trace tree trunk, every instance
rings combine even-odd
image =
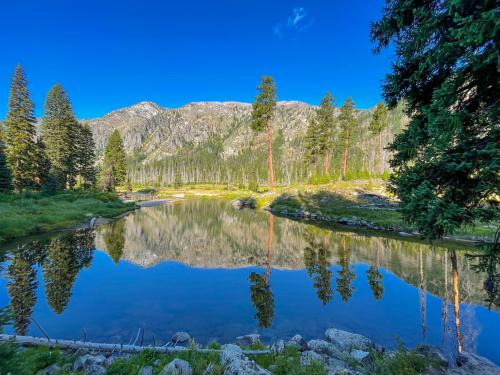
[[[329,176],[329,167],[330,153],[328,150],[325,155],[324,164],[324,174],[325,176]]]
[[[273,165],[273,159],[272,142],[273,144],[272,136],[273,134],[271,125],[268,125],[267,129],[268,143],[268,164],[269,186],[269,190],[272,191],[274,190],[274,184]]]
[[[347,174],[348,156],[348,146],[346,145],[344,150],[343,165],[343,176],[345,180]]]

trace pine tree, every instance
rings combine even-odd
[[[382,158],[383,158],[382,138],[382,134],[383,130],[387,127],[388,123],[388,109],[383,102],[377,104],[369,125],[370,131],[376,136],[378,136],[379,142],[379,173],[382,175],[384,171],[384,167]]]
[[[104,153],[103,165],[102,166],[100,178],[100,184],[103,190],[108,191],[114,191],[117,186],[125,181],[127,173],[126,155],[120,135],[118,131],[114,130],[108,140]]]
[[[11,175],[7,165],[5,154],[5,147],[3,143],[3,139],[1,129],[0,130],[0,193],[8,192],[12,190],[12,186]]]
[[[355,114],[355,105],[352,98],[347,98],[344,102],[340,109],[339,122],[341,130],[341,134],[340,135],[342,143],[343,149],[343,176],[344,180],[347,176],[348,168],[348,153],[353,130],[358,124],[358,120]]]
[[[256,132],[267,132],[268,159],[269,190],[273,191],[274,187],[273,158],[273,130],[271,122],[276,108],[276,88],[273,78],[269,76],[263,76],[261,79],[261,83],[257,88],[260,92],[257,96],[252,108],[252,115],[251,128]]]
[[[484,0],[427,1],[409,0],[394,0],[387,3],[381,19],[372,25],[371,37],[377,44],[375,52],[393,44],[397,55],[392,72],[387,75],[384,84],[384,98],[390,109],[402,101],[406,104],[406,112],[411,119],[404,131],[396,137],[390,148],[395,153],[391,165],[394,171],[391,180],[391,190],[400,198],[403,215],[408,222],[415,224],[425,237],[432,239],[451,233],[463,225],[470,225],[482,220],[499,220],[498,199],[500,181],[500,134],[499,103],[500,81],[498,63],[500,56],[498,45],[499,33],[498,1]]]
[[[95,144],[90,127],[86,124],[82,124],[78,123],[76,129],[77,129],[76,164],[76,171],[81,180],[82,187],[89,188],[95,185],[96,181],[95,152]]]
[[[336,121],[334,113],[335,111],[334,99],[328,91],[327,91],[313,117],[308,120],[308,126],[305,139],[305,161],[314,164],[315,166],[320,157],[324,157],[324,176],[329,175],[329,163],[331,152],[333,145],[333,138]]]
[[[34,185],[36,189],[46,191],[51,190],[46,187],[50,184],[50,178],[51,164],[46,153],[46,147],[42,139],[38,136],[36,143],[36,147],[35,151],[36,155],[36,161],[35,165],[36,175]]]
[[[36,134],[36,120],[34,114],[34,105],[30,98],[30,94],[27,88],[27,81],[21,65],[17,65],[10,89],[7,118],[5,122],[4,144],[7,163],[11,176],[13,188],[17,191],[21,191],[25,189],[34,188],[36,176],[36,158],[37,156],[35,140]]]
[[[63,190],[74,186],[76,178],[76,168],[78,124],[75,117],[67,94],[60,84],[55,84],[48,93],[45,102],[45,113],[42,121],[41,132],[46,148],[46,152],[51,164],[53,177],[56,183],[57,190]]]

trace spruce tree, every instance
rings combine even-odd
[[[388,109],[384,103],[381,102],[377,104],[369,125],[370,131],[376,136],[378,136],[379,144],[379,172],[382,176],[384,167],[382,158],[383,158],[382,138],[382,134],[383,130],[387,127],[388,121]]]
[[[102,189],[106,191],[114,191],[117,186],[125,181],[127,171],[126,156],[121,138],[118,130],[114,130],[108,140],[104,153],[104,157],[100,177],[100,184]]]
[[[257,88],[260,92],[257,96],[252,108],[252,115],[251,128],[256,132],[267,132],[268,161],[268,166],[269,188],[272,192],[274,188],[273,157],[273,130],[271,122],[276,108],[276,87],[273,78],[269,76],[263,76],[261,79],[261,83]]]
[[[74,187],[76,176],[76,168],[78,123],[75,117],[67,94],[60,84],[57,84],[51,88],[46,97],[45,106],[45,113],[42,121],[41,132],[46,148],[46,152],[51,164],[53,176],[52,177],[55,181],[57,190],[61,190]]]
[[[7,165],[5,153],[5,147],[3,143],[3,139],[1,129],[0,130],[0,192],[3,193],[8,192],[12,190],[12,186],[11,175]]]
[[[47,191],[51,189],[47,187],[51,184],[50,176],[51,164],[46,152],[46,147],[42,139],[38,136],[36,143],[36,150],[35,148],[36,156],[36,161],[35,166],[36,172],[35,181],[34,185],[37,190],[42,190]]]
[[[312,165],[313,174],[314,172],[315,174],[317,162],[322,154],[323,152],[321,146],[321,133],[320,124],[317,118],[317,115],[312,115],[308,120],[308,124],[305,136],[305,145],[304,143],[305,151],[304,157],[306,163]]]
[[[372,25],[371,36],[376,43],[376,52],[392,44],[397,52],[392,71],[386,77],[383,88],[385,101],[391,108],[404,101],[407,114],[411,119],[404,131],[397,136],[390,147],[394,154],[391,164],[393,171],[390,189],[400,198],[402,213],[408,222],[416,225],[421,233],[430,240],[453,232],[463,225],[470,225],[482,220],[494,220],[500,217],[498,202],[500,179],[500,134],[499,103],[500,81],[498,63],[500,56],[498,45],[499,33],[498,1],[483,0],[428,1],[410,0],[395,0],[387,2],[381,19]]]
[[[27,88],[27,81],[21,65],[17,65],[10,88],[7,117],[5,123],[4,141],[7,164],[10,171],[13,186],[16,191],[33,188],[35,188],[37,147],[35,143],[36,133],[36,120],[34,114],[34,104],[30,98],[30,94]]]
[[[344,102],[340,109],[339,123],[341,130],[340,138],[341,138],[343,149],[343,176],[344,180],[347,176],[348,170],[348,153],[353,130],[358,124],[358,120],[355,113],[355,105],[352,98],[347,98]]]
[[[77,129],[76,160],[76,171],[81,181],[82,187],[89,188],[95,185],[96,181],[95,152],[95,144],[90,127],[86,124],[82,124],[78,123],[76,129]]]

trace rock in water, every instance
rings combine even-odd
[[[326,330],[325,335],[328,341],[333,344],[337,346],[341,351],[349,350],[352,348],[354,348],[365,351],[369,351],[375,348],[375,344],[369,339],[364,336],[337,329],[331,328]]]
[[[176,343],[184,343],[188,342],[191,338],[191,336],[186,332],[184,332],[180,331],[182,332],[177,332],[172,336],[171,341],[171,342]]]
[[[258,365],[253,361],[249,359],[243,354],[242,349],[238,346],[233,344],[223,345],[223,351],[221,355],[221,362],[224,367],[224,375],[273,375],[269,371],[263,368]]]
[[[238,336],[236,339],[236,344],[240,346],[249,346],[260,343],[260,339],[261,335],[259,334],[249,334],[242,336]]]
[[[160,374],[161,375],[192,375],[192,371],[191,367],[188,362],[185,361],[180,359],[175,359],[172,361],[164,367]]]
[[[457,357],[457,368],[448,370],[447,374],[452,375],[500,375],[500,368],[486,358],[479,356],[475,354],[466,352],[461,352]]]

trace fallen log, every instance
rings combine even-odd
[[[98,343],[76,340],[54,339],[50,339],[40,337],[0,334],[0,342],[10,342],[26,346],[41,346],[65,349],[75,349],[92,350],[102,352],[110,352],[117,351],[125,353],[139,353],[145,350],[168,354],[176,353],[191,350],[189,347],[175,346],[144,346],[102,343]],[[263,350],[243,350],[244,355],[253,355],[270,354],[270,349]],[[195,348],[196,351],[202,353],[222,353],[222,349]]]

